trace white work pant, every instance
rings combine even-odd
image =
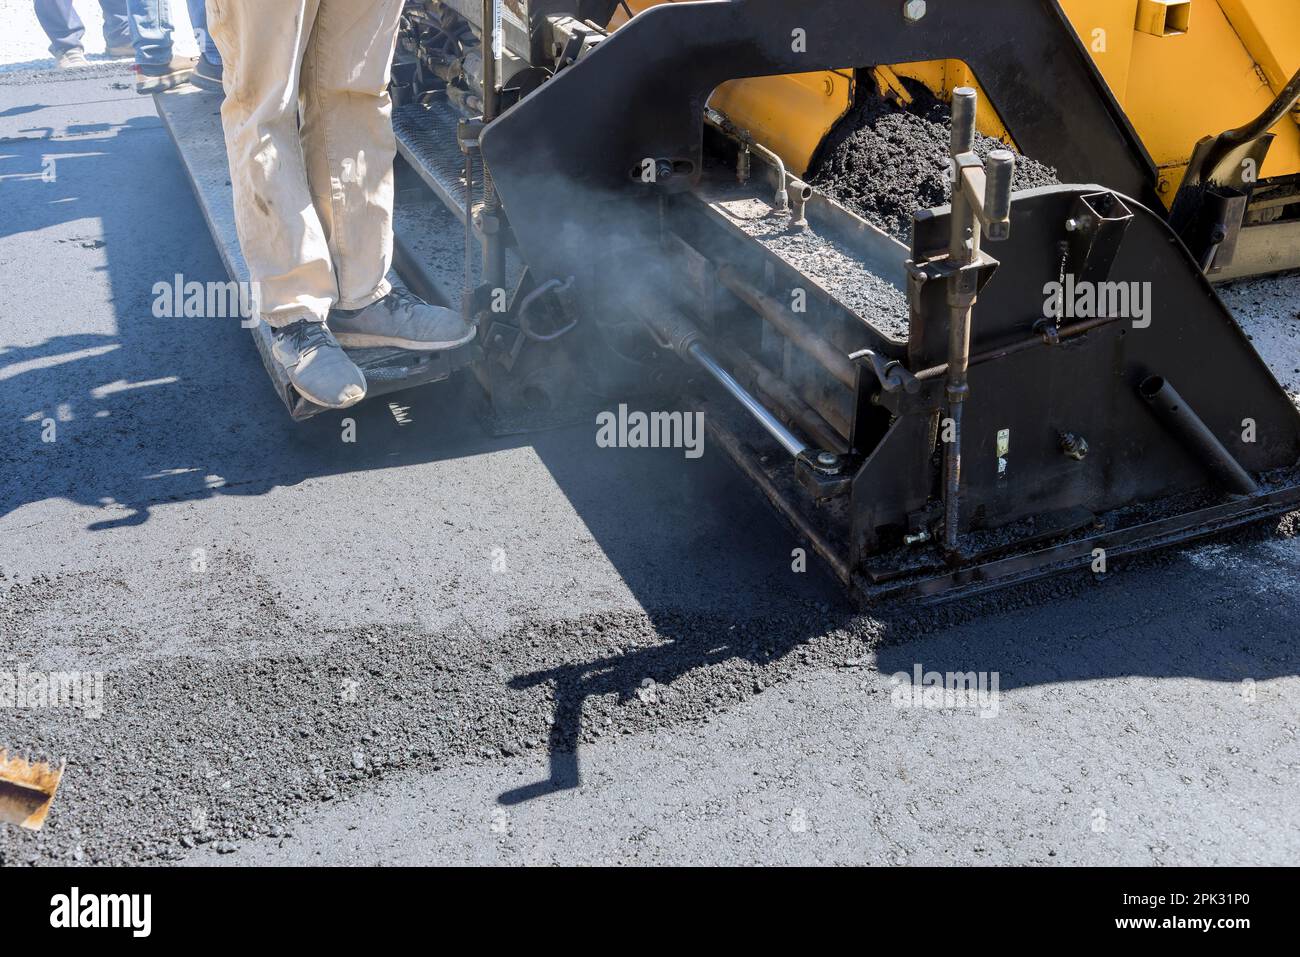
[[[255,288],[261,316],[274,327],[304,319],[323,321],[332,305],[355,310],[388,294],[387,275],[392,257],[393,162],[395,147],[387,87],[403,0],[208,0],[209,29],[223,59],[225,97],[222,112],[239,240]]]

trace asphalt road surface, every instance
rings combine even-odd
[[[69,762],[52,814],[39,834],[0,825],[0,863],[860,862],[864,863],[1215,864],[1295,863],[1300,854],[1300,642],[1300,551],[1291,522],[1150,559],[928,612],[854,613],[818,564],[792,572],[793,539],[716,449],[693,461],[678,451],[597,450],[594,424],[501,439],[485,433],[473,387],[459,379],[294,426],[271,390],[248,333],[231,320],[154,317],[156,282],[224,280],[217,255],[153,105],[111,73],[0,85],[0,670],[104,675],[98,707],[0,708],[0,747]],[[1231,301],[1282,355],[1279,377],[1294,373],[1295,279],[1237,287]],[[997,693],[942,709],[900,700],[892,675],[917,669],[985,675]]]

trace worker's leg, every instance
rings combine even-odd
[[[224,93],[222,65],[220,55],[208,31],[207,24],[206,8],[204,0],[186,0],[195,36],[200,52],[200,56],[190,77],[190,82],[195,86],[206,91],[220,94]]]
[[[313,205],[298,130],[299,92],[302,59],[319,9],[319,0],[208,0],[208,29],[224,60],[226,97],[222,109],[237,230],[261,317],[272,327],[272,354],[299,392],[323,406],[346,407],[365,397],[366,380],[325,327],[324,320],[338,296],[326,233]]]
[[[304,62],[302,84],[303,119],[302,140],[312,198],[329,243],[339,287],[339,308],[361,308],[389,293],[385,277],[391,264],[394,139],[387,88],[402,0],[322,0]]]
[[[126,0],[137,68],[136,91],[143,94],[159,93],[183,84],[194,70],[194,61],[186,57],[173,55],[173,28],[170,0]]]
[[[261,315],[271,326],[283,326],[303,318],[322,322],[338,296],[327,236],[313,204],[298,131],[299,86],[302,61],[320,0],[209,0],[209,29],[225,64],[227,94],[222,109],[238,236],[251,279],[257,284]]]
[[[162,65],[171,62],[173,49],[171,12],[169,0],[128,0],[127,7],[136,62],[141,65]]]
[[[132,47],[132,36],[128,17],[127,0],[99,0],[104,20],[103,32],[108,54],[114,55],[130,55],[126,49]]]
[[[339,301],[327,320],[338,341],[348,347],[392,346],[427,351],[456,348],[472,339],[475,331],[455,311],[423,303],[414,297],[393,292],[386,278],[392,259],[395,142],[391,124],[391,102],[387,90],[402,0],[322,0],[306,55],[302,83],[303,113],[302,138],[312,197],[329,243],[339,288]]]
[[[35,0],[34,7],[38,21],[51,42],[49,50],[56,57],[75,49],[83,49],[84,24],[74,9],[73,0]]]
[[[208,32],[205,0],[186,0],[187,7],[197,44],[201,55],[211,63],[220,65],[221,61],[219,53]]]

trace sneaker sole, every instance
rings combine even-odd
[[[340,410],[349,408],[359,403],[365,399],[368,393],[368,390],[355,400],[342,404],[337,404],[323,400],[310,394],[296,383],[290,380],[290,383],[298,393],[309,401],[323,408],[335,410]]]
[[[187,71],[159,77],[150,77],[146,80],[137,80],[136,88],[137,94],[150,94],[168,91],[186,82],[190,77],[191,73]]]
[[[418,352],[433,352],[448,351],[468,344],[473,341],[478,331],[474,330],[460,340],[432,343],[399,338],[357,333],[334,333],[336,340],[346,348],[398,348]]]
[[[272,356],[273,360],[288,380],[290,385],[304,398],[317,405],[327,409],[346,409],[364,400],[368,394],[368,385],[363,388],[362,395],[350,402],[339,404],[324,400],[314,395],[295,381],[291,372],[277,357]]]
[[[209,78],[197,73],[193,73],[188,77],[190,84],[203,91],[211,93],[224,94],[224,85],[219,81]]]

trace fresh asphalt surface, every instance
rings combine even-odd
[[[693,462],[677,451],[598,451],[594,424],[501,440],[483,432],[469,383],[455,381],[353,409],[357,442],[343,443],[340,414],[293,426],[270,387],[248,334],[231,320],[154,318],[155,282],[223,279],[219,260],[153,105],[111,75],[0,88],[0,670],[105,672],[104,716],[92,719],[73,709],[0,709],[0,748],[69,761],[62,788],[43,832],[0,826],[2,863],[860,862],[865,863],[1294,864],[1299,854],[1300,545],[1268,530],[1115,569],[1103,580],[1069,579],[927,614],[854,615],[819,565],[791,573],[792,538],[714,448]],[[896,708],[888,675],[924,669],[997,673],[997,712]]]

